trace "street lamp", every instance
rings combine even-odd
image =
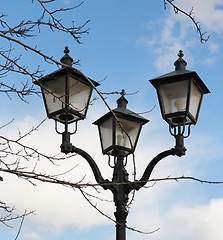
[[[179,58],[174,62],[175,67],[175,71],[166,74],[151,80],[150,81],[152,85],[156,88],[160,105],[162,115],[163,119],[169,123],[171,127],[176,127],[179,123],[187,125],[196,124],[203,95],[210,92],[208,89],[195,71],[190,71],[185,69],[187,64],[183,57],[184,55],[182,51],[179,51]]]
[[[56,131],[63,136],[63,141],[61,145],[61,151],[68,154],[71,150],[72,146],[70,143],[70,135],[73,134],[68,131],[68,125],[71,123],[76,123],[76,130],[72,133],[75,133],[77,129],[77,122],[80,120],[84,120],[86,116],[89,104],[93,89],[100,84],[86,76],[83,73],[72,67],[73,59],[69,55],[69,50],[66,46],[64,51],[65,55],[61,59],[62,67],[58,70],[43,77],[37,81],[35,83],[41,87],[41,89],[48,118],[55,119]],[[65,125],[65,130],[61,134],[57,129],[57,121]]]
[[[150,80],[151,84],[156,88],[162,117],[169,125],[170,132],[176,139],[176,150],[179,149],[179,154],[181,155],[182,148],[184,144],[183,142],[184,138],[188,137],[190,133],[190,126],[195,125],[197,121],[202,100],[204,94],[210,93],[209,90],[195,71],[186,70],[187,62],[183,58],[183,51],[180,50],[178,56],[180,57],[174,62],[175,67],[175,71],[166,74]],[[186,126],[188,126],[188,132],[186,135],[185,131]]]
[[[156,88],[160,105],[162,117],[169,124],[170,132],[176,139],[176,143],[175,147],[160,153],[151,160],[147,166],[140,180],[136,181],[129,181],[127,172],[125,166],[128,155],[134,153],[142,126],[148,122],[148,120],[126,108],[128,102],[125,96],[125,90],[120,91],[121,96],[117,101],[118,106],[94,122],[98,127],[103,155],[114,156],[113,176],[111,181],[103,178],[97,164],[91,156],[85,151],[72,145],[70,141],[70,133],[68,130],[68,125],[85,118],[93,88],[100,84],[90,79],[71,66],[73,61],[68,54],[70,50],[66,47],[64,52],[65,56],[61,59],[62,69],[50,74],[36,82],[41,87],[48,117],[65,125],[65,129],[62,136],[61,152],[67,153],[76,153],[83,157],[89,164],[96,180],[99,185],[106,190],[109,189],[113,194],[116,211],[114,214],[116,219],[116,240],[126,240],[126,221],[128,213],[127,206],[129,193],[134,190],[139,190],[147,183],[154,168],[158,162],[168,156],[175,155],[180,157],[184,155],[186,150],[184,146],[183,139],[189,136],[190,130],[185,136],[185,128],[196,124],[203,95],[210,92],[196,72],[185,70],[186,63],[183,57],[183,51],[178,52],[179,57],[175,63],[175,71],[169,73],[149,81]]]
[[[51,118],[55,120],[64,124],[69,124],[81,120],[85,119],[87,113],[88,107],[92,92],[93,88],[99,85],[98,83],[87,77],[82,73],[76,69],[71,67],[74,60],[68,55],[69,50],[66,46],[64,51],[65,55],[61,59],[62,67],[58,70],[54,72],[43,77],[36,82],[41,88],[46,110],[48,118]]]
[[[149,121],[138,114],[131,111],[126,108],[128,101],[124,96],[126,91],[122,90],[121,97],[117,100],[117,104],[118,104],[117,108],[109,112],[93,123],[98,126],[101,143],[102,150],[103,154],[115,156],[121,151],[123,156],[126,156],[134,152],[139,136],[142,126]]]

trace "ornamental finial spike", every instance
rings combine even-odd
[[[125,90],[123,88],[120,94],[121,96],[125,96],[126,94]]]
[[[66,46],[64,50],[64,53],[67,54],[70,52],[69,48]]]
[[[67,65],[72,66],[73,62],[73,59],[69,56],[69,52],[70,52],[69,48],[66,46],[64,50],[64,54],[65,54],[60,60],[60,62]],[[62,67],[64,67],[63,65]]]
[[[182,50],[179,50],[178,56],[180,57],[178,58],[183,58],[184,55]]]
[[[184,55],[182,50],[180,50],[178,54],[178,58],[179,57],[174,63],[175,67],[175,71],[181,70],[185,70],[186,68],[187,62],[183,59]]]

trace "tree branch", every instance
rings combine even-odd
[[[186,16],[191,20],[195,27],[199,35],[200,41],[202,43],[207,42],[210,36],[209,34],[206,38],[206,36],[207,32],[202,32],[201,27],[199,23],[199,21],[197,21],[195,17],[193,11],[193,7],[190,12],[187,12],[178,7],[177,5],[173,3],[175,1],[173,0],[164,0],[164,6],[165,10],[166,8],[167,3],[171,5],[173,7],[175,14],[179,13],[179,12]]]

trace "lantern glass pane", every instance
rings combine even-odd
[[[200,105],[202,98],[203,93],[202,95],[202,93],[195,83],[192,80],[191,85],[190,101],[189,110],[191,114],[194,118],[196,120],[198,115],[199,107],[200,109]]]
[[[92,91],[92,87],[74,78],[69,75],[64,75],[50,80],[42,83],[42,88],[45,100],[46,107],[47,111],[49,117],[61,122],[65,122],[61,117],[65,112],[69,113],[69,117],[68,121],[71,122],[76,121],[80,119],[84,119],[87,111],[90,98]],[[66,83],[66,78],[68,79]],[[67,88],[67,93],[66,91]]]
[[[139,133],[141,128],[141,124],[140,123],[124,119],[119,119],[119,122],[116,122],[116,145],[121,147],[126,148],[133,150],[134,150],[136,142],[138,138]]]
[[[112,135],[113,131],[112,126],[113,118],[111,117],[107,119],[104,122],[99,125],[97,126],[99,126],[99,130],[101,142],[102,148],[103,151],[112,145],[113,141],[112,143]]]
[[[85,115],[88,108],[88,106],[90,98],[92,91],[92,87],[83,83],[76,79],[70,76],[69,77],[69,84],[68,82],[69,90],[69,108],[70,108],[82,115]]]
[[[57,78],[54,80],[48,81],[43,83],[42,86],[46,104],[48,114],[59,111],[59,110],[64,108],[65,104],[65,77],[63,76],[58,78]]]
[[[189,81],[185,80],[186,81],[182,81],[164,84],[160,85],[158,91],[159,89],[159,94],[161,106],[161,110],[162,110],[164,115],[166,114],[170,114],[180,112],[185,112],[186,110],[187,105],[188,87]]]

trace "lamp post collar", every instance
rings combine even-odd
[[[69,48],[66,46],[64,50],[65,55],[60,59],[60,62],[67,65],[72,66],[73,62],[73,59],[69,56],[69,52],[70,52]]]
[[[186,70],[186,67],[187,63],[183,58],[184,55],[182,50],[180,50],[178,54],[179,58],[174,62],[175,67],[175,71],[184,70]]]
[[[117,107],[120,108],[125,108],[125,110],[128,102],[126,98],[124,97],[126,94],[125,90],[123,88],[120,94],[121,94],[121,96],[117,101]]]

